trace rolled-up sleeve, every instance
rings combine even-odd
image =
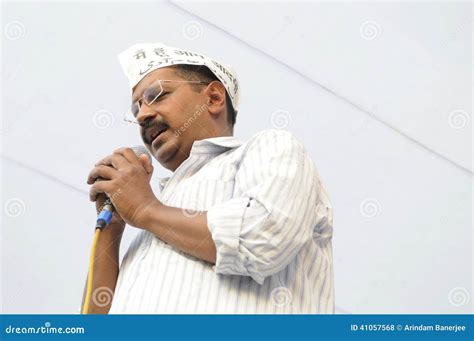
[[[208,226],[215,244],[217,253],[214,269],[219,274],[250,276],[259,284],[263,284],[265,278],[283,270],[295,257],[305,243],[312,239],[314,227],[318,224],[318,201],[320,181],[312,161],[303,146],[291,133],[280,130],[267,130],[250,140],[243,154],[235,179],[234,197],[230,200],[212,207],[207,211]]]

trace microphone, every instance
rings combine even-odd
[[[104,203],[102,209],[97,218],[96,223],[96,229],[104,229],[110,222],[112,218],[115,209],[110,198],[107,198]],[[138,145],[131,148],[135,153],[138,158],[142,155],[147,155],[151,163],[152,161],[151,155],[144,146]]]

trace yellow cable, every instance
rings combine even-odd
[[[96,228],[93,242],[90,256],[89,267],[87,284],[87,288],[85,296],[85,299],[83,307],[82,314],[88,314],[89,307],[91,295],[93,280],[93,274],[95,255],[96,247],[101,230],[100,228]]]

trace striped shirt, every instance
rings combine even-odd
[[[257,134],[244,143],[231,136],[206,139],[194,142],[190,155],[176,170],[171,177],[163,181],[159,198],[165,205],[182,208],[184,213],[192,215],[197,211],[207,211],[207,223],[217,250],[215,266],[184,253],[145,230],[141,230],[129,247],[121,264],[110,314],[126,313],[207,314],[312,313],[334,313],[334,296],[332,246],[332,208],[326,191],[311,159],[304,147],[291,133],[281,130],[267,130]]]

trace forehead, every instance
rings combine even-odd
[[[136,99],[141,94],[152,84],[158,80],[176,80],[180,79],[172,67],[164,67],[159,69],[154,70],[148,74],[133,88],[132,95],[132,99]]]

